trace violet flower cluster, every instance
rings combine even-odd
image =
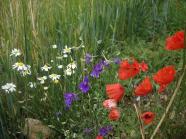
[[[79,88],[83,93],[87,93],[90,89],[88,76],[85,76],[83,81],[79,84]]]
[[[99,135],[101,136],[105,136],[109,134],[109,131],[110,133],[113,129],[114,128],[110,125],[103,127],[99,129]]]
[[[74,101],[78,100],[78,98],[77,94],[73,93],[65,93],[64,96],[66,108],[69,109]]]
[[[92,61],[92,56],[88,53],[86,53],[85,58],[85,63],[88,64]]]
[[[95,65],[90,75],[93,77],[98,78],[99,78],[99,77],[102,72],[104,67],[108,67],[109,66],[109,62],[105,60],[101,60],[100,62]]]

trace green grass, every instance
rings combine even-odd
[[[178,71],[181,67],[182,61],[180,52],[168,52],[164,50],[165,40],[166,36],[178,30],[183,30],[185,21],[186,5],[185,1],[169,0],[159,1],[149,0],[56,0],[35,1],[37,0],[22,0],[18,1],[12,0],[2,0],[0,3],[0,66],[0,86],[8,82],[14,82],[21,93],[5,94],[1,89],[0,100],[0,138],[6,139],[15,137],[24,128],[24,118],[29,117],[39,119],[54,129],[55,133],[54,138],[65,133],[68,129],[70,132],[70,138],[76,132],[78,136],[75,138],[95,138],[100,127],[110,123],[107,117],[108,111],[102,108],[102,102],[106,98],[105,91],[105,84],[117,82],[116,72],[118,68],[115,64],[108,69],[107,68],[98,80],[91,79],[91,90],[88,95],[81,94],[77,87],[83,76],[89,73],[96,62],[105,55],[108,60],[114,57],[126,58],[127,57],[134,57],[140,61],[145,60],[149,65],[149,70],[147,75],[150,75],[165,65],[175,64]],[[122,110],[122,116],[120,122],[110,122],[116,127],[115,134],[118,138],[121,133],[125,133],[129,138],[140,138],[140,132],[135,111],[132,104],[132,84],[129,82],[121,82],[126,88],[126,96],[121,104],[119,105]],[[31,81],[37,81],[37,77],[45,75],[39,68],[48,62],[53,68],[60,64],[66,66],[72,59],[77,61],[78,69],[72,77],[63,77],[58,85],[47,82],[45,86],[49,86],[49,91],[44,91],[42,85],[38,85],[37,89],[30,89],[27,84]],[[176,113],[173,119],[167,118],[156,138],[173,138],[176,136],[181,136],[185,131],[185,113],[184,108],[186,97],[184,93],[185,85],[183,85],[170,112]],[[150,103],[145,100],[139,108],[145,111],[150,109],[157,113],[157,117],[154,124],[145,129],[148,138],[149,137],[162,114],[168,101],[162,101],[155,91],[153,95],[149,97]],[[76,102],[70,111],[64,112],[64,105],[63,94],[66,92],[76,92],[80,96],[80,101]],[[16,72],[12,70],[12,64],[18,61],[31,65],[32,75],[27,77],[22,77]],[[85,47],[72,52],[72,56],[64,60],[59,60],[55,57],[60,55],[65,45],[78,47],[83,43]],[[87,52],[95,56],[93,63],[87,66],[81,60]],[[23,54],[20,58],[15,59],[10,57],[10,53],[13,48],[19,48]],[[176,80],[168,89],[165,95],[169,99],[175,87]],[[84,136],[83,129],[87,127],[94,128],[91,136]],[[62,111],[62,116],[59,121],[55,118],[55,112]],[[62,75],[65,73],[54,68],[51,72],[46,74],[56,73]],[[52,44],[58,44],[58,51],[51,48]],[[146,74],[142,74],[134,83],[138,83]],[[49,95],[46,102],[41,101],[45,94]],[[86,66],[88,72],[82,72]],[[102,40],[101,45],[96,42]],[[49,62],[54,59],[54,63]],[[83,41],[78,38],[82,37]]]

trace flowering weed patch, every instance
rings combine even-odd
[[[151,106],[153,107],[145,106],[144,101],[153,101],[154,97],[159,98],[164,94],[174,80],[177,74],[175,66],[165,66],[157,71],[157,73],[150,73],[151,69],[146,62],[142,61],[141,63],[136,59],[128,57],[128,58],[108,58],[103,54],[101,59],[88,53],[85,53],[86,46],[82,45],[75,47],[70,47],[64,46],[64,49],[60,50],[58,45],[53,45],[48,49],[58,54],[49,62],[45,61],[40,67],[35,67],[33,60],[32,66],[24,64],[21,62],[12,63],[12,70],[9,72],[13,73],[16,78],[12,79],[12,83],[4,83],[1,88],[2,90],[1,96],[7,98],[11,98],[11,100],[1,100],[5,104],[11,102],[13,107],[19,112],[14,113],[15,115],[20,115],[22,119],[29,117],[35,117],[43,121],[54,130],[58,132],[53,135],[62,134],[68,138],[87,138],[91,135],[94,138],[104,138],[109,136],[114,137],[120,137],[123,132],[127,132],[127,130],[123,127],[129,118],[140,122],[135,122],[133,126],[138,128],[138,130],[133,129],[132,131],[136,131],[138,136],[141,134],[143,138],[150,135],[145,135],[147,128],[153,129],[152,127],[156,125],[160,116],[155,104]],[[22,53],[19,49],[15,48],[10,52],[10,56],[16,55],[15,57],[11,57],[12,61],[23,61],[24,57],[20,57]],[[83,52],[83,58],[74,60],[70,52],[77,53],[81,51]],[[184,39],[178,39],[181,40],[171,44],[165,44],[171,47],[177,47],[177,44]],[[18,80],[24,80],[21,84]],[[22,130],[18,126],[16,130]],[[105,77],[109,77],[110,79],[105,80]],[[8,110],[7,113],[12,112],[12,110]],[[60,55],[61,59],[57,59]],[[182,72],[186,72],[184,68]],[[181,50],[184,51],[184,46]],[[127,115],[132,112],[132,115]],[[7,115],[10,119],[12,118],[8,115]],[[171,92],[167,95],[169,96]]]
[[[82,0],[68,1],[70,0],[28,1],[23,0],[17,1],[12,1],[2,0],[0,3],[1,12],[0,13],[0,50],[0,139],[16,138],[20,139],[31,136],[38,138],[51,137],[49,138],[82,139],[103,139],[110,138],[114,139],[133,138],[185,138],[176,136],[183,134],[186,130],[185,122],[186,112],[184,108],[186,100],[186,96],[184,92],[186,87],[185,64],[186,63],[185,34],[184,28],[186,5],[184,1],[170,0],[161,1],[133,0]],[[34,121],[47,130],[46,136],[45,131],[38,128],[34,130]]]

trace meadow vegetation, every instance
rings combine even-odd
[[[1,0],[0,3],[0,101],[0,139],[12,139],[16,138],[20,139],[24,138],[23,131],[25,124],[25,118],[33,118],[41,121],[53,131],[52,138],[61,138],[94,139],[100,132],[100,127],[111,126],[112,130],[103,138],[112,138],[116,139],[129,138],[141,138],[140,123],[136,113],[135,104],[140,112],[147,111],[153,111],[155,114],[155,120],[149,125],[144,126],[144,134],[147,139],[151,136],[167,106],[176,87],[179,79],[183,71],[183,64],[186,58],[184,50],[170,51],[165,50],[165,44],[166,38],[178,31],[182,31],[186,29],[186,0],[39,0]],[[186,76],[184,75],[181,85],[171,107],[155,137],[158,139],[173,139],[186,138],[186,111],[185,107],[186,103]],[[176,70],[176,75],[174,80],[166,89],[162,94],[158,94],[158,85],[153,81],[153,90],[150,95],[143,97],[138,97],[134,96],[134,88],[143,80],[145,76],[151,76],[166,65],[174,65]],[[125,95],[118,104],[120,111],[120,117],[118,121],[113,121],[108,118],[108,110],[104,108],[102,102],[107,99],[106,88],[106,84],[121,83],[125,88]],[[148,71],[142,73],[134,78],[124,81],[118,78],[119,61],[125,59],[130,60],[134,58],[140,62],[144,61],[148,66]],[[88,77],[88,88],[80,87],[80,84],[87,75]],[[102,69],[98,74],[96,65],[101,63]],[[7,92],[6,83],[14,89]],[[37,138],[43,138],[39,134]]]

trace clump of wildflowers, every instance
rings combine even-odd
[[[6,93],[9,93],[17,91],[16,90],[16,85],[12,83],[7,83],[1,87]]]
[[[34,82],[29,82],[28,85],[30,88],[36,88],[36,83]]]
[[[17,57],[21,55],[21,51],[18,49],[14,48],[11,52],[10,56],[14,56]]]
[[[66,57],[64,58],[68,57],[68,56],[71,52],[71,48],[68,48],[66,44],[65,47],[62,52],[63,52],[63,57]]]
[[[47,76],[44,76],[36,78],[40,81],[40,84],[44,84],[46,79],[47,79]]]
[[[65,104],[67,109],[69,109],[74,101],[78,100],[78,98],[77,94],[73,93],[65,93],[64,96]]]
[[[55,83],[58,83],[61,76],[62,75],[52,74],[50,76],[49,74],[49,78]]]
[[[87,93],[90,89],[88,76],[85,76],[83,80],[79,85],[79,89],[84,93]]]
[[[75,69],[77,68],[77,65],[75,61],[72,62],[67,65],[65,72],[64,70],[65,74],[65,75],[70,76],[75,73]]]
[[[106,126],[105,126],[99,129],[99,135],[101,136],[105,136],[109,134],[109,131],[110,133],[113,129],[114,128],[110,125]]]
[[[52,67],[46,64],[42,67],[41,68],[42,71],[47,71],[48,72]]]
[[[88,52],[85,56],[85,63],[88,64],[92,61],[92,57]]]
[[[100,75],[103,70],[103,64],[101,60],[99,63],[95,65],[90,75],[93,77],[98,78],[99,78]]]
[[[16,63],[12,65],[13,69],[17,70],[22,76],[31,75],[31,68],[30,70],[31,66],[29,65],[25,65],[24,63],[20,62],[16,62]]]

